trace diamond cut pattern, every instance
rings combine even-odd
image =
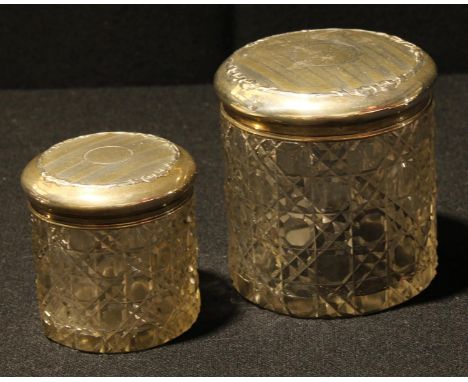
[[[194,231],[193,208],[191,202],[168,214],[149,222],[124,228],[104,229],[89,229],[64,226],[47,222],[32,214],[33,244],[37,274],[36,281],[40,311],[47,336],[60,343],[78,349],[93,352],[123,352],[147,348],[166,342],[187,330],[197,318],[200,305],[197,268],[197,241]]]
[[[313,142],[283,141],[249,133],[222,119],[222,134],[224,143],[226,171],[225,190],[229,223],[229,268],[236,289],[248,299],[266,308],[290,315],[306,317],[357,315],[384,309],[407,300],[424,289],[435,275],[436,263],[435,207],[434,118],[430,109],[417,119],[394,131],[360,140]]]

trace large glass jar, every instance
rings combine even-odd
[[[435,203],[434,122],[431,87],[436,74],[434,63],[426,53],[417,47],[394,36],[359,30],[326,29],[295,32],[269,37],[243,47],[226,60],[217,72],[215,86],[221,101],[221,122],[226,172],[225,188],[229,233],[229,267],[234,286],[244,297],[261,306],[281,313],[303,317],[332,317],[364,314],[385,309],[408,300],[428,286],[436,271],[436,215]]]

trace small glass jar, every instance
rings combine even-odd
[[[223,63],[215,76],[215,86],[221,102],[221,122],[226,172],[225,190],[227,203],[229,238],[229,267],[234,286],[247,299],[267,309],[298,317],[333,317],[365,314],[388,308],[408,300],[428,286],[436,271],[436,228],[434,141],[434,121],[431,88],[436,75],[436,68],[431,58],[419,48],[394,36],[361,30],[325,29],[294,32],[261,39],[238,50]]]
[[[192,200],[195,165],[190,155],[182,148],[164,139],[152,135],[122,132],[106,132],[78,137],[57,144],[32,160],[22,173],[22,185],[30,201],[33,253],[36,266],[36,284],[40,313],[46,336],[59,343],[77,349],[92,352],[126,352],[148,348],[167,342],[188,330],[197,318],[200,306],[197,266],[197,241],[195,231]]]

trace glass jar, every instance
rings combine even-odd
[[[221,121],[226,173],[225,187],[229,236],[229,269],[235,288],[247,299],[267,309],[298,317],[333,317],[365,314],[388,308],[410,299],[429,285],[436,272],[436,227],[434,141],[434,121],[431,87],[437,73],[432,59],[418,47],[394,36],[361,30],[325,29],[289,33],[265,38],[241,48],[226,60],[216,74],[215,85],[221,104]]]
[[[107,132],[78,137],[55,145],[31,161],[22,174],[22,184],[30,202],[33,252],[36,266],[36,286],[41,318],[47,337],[66,346],[90,352],[125,352],[144,349],[164,343],[188,330],[196,319],[200,308],[197,267],[197,241],[195,231],[192,200],[195,165],[189,154],[182,148],[164,139],[146,134],[119,132]]]

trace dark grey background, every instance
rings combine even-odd
[[[38,88],[154,85],[210,83],[217,67],[233,50],[247,43],[272,34],[302,29],[334,27],[370,29],[398,35],[421,46],[435,58],[441,73],[466,73],[468,69],[468,29],[466,23],[468,19],[468,5],[458,5],[261,5],[214,6],[210,5],[177,5],[167,6],[90,5],[4,6],[0,7],[0,88]]]
[[[105,375],[110,376],[207,375],[338,376],[468,376],[468,251],[468,121],[466,109],[468,102],[468,75],[451,73],[466,71],[466,7],[337,6],[265,7],[84,7],[8,7],[0,6],[0,88],[69,88],[50,90],[0,90],[0,205],[3,219],[0,226],[0,375],[73,376]],[[211,86],[187,84],[209,82],[217,65],[237,46],[267,34],[294,29],[324,26],[344,26],[363,27],[395,33],[418,43],[434,55],[443,73],[435,87],[439,128],[437,134],[439,249],[440,264],[437,277],[426,291],[407,303],[385,312],[359,318],[328,320],[291,318],[263,310],[243,300],[231,287],[227,272],[227,242],[223,200],[222,156],[218,128],[218,105]],[[27,209],[19,183],[20,172],[31,158],[59,141],[83,134],[110,130],[139,131],[159,135],[186,147],[195,157],[199,170],[196,188],[202,299],[202,309],[198,320],[190,331],[167,345],[141,352],[116,355],[93,355],[72,350],[49,341],[42,334],[34,293],[34,278]],[[152,85],[171,84],[171,86],[117,87],[121,85]],[[101,89],[75,89],[106,85]]]

